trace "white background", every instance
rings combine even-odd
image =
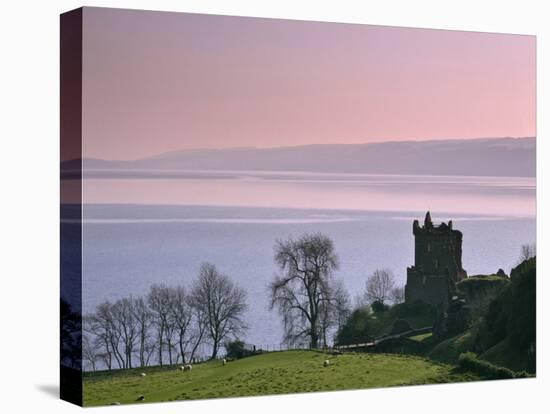
[[[72,413],[79,409],[57,399],[58,384],[58,271],[59,271],[58,195],[59,13],[81,6],[79,1],[3,1],[0,9],[0,395],[1,412]],[[548,157],[550,14],[544,10],[546,1],[433,0],[367,1],[87,1],[87,5],[451,29],[537,34],[538,40],[538,379],[88,409],[89,412],[116,410],[118,412],[154,413],[192,411],[201,412],[294,412],[301,410],[308,413],[396,412],[488,413],[549,412],[548,305],[544,301],[549,286],[547,274],[548,189],[541,184],[547,182],[550,168],[543,161]]]

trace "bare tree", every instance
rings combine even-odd
[[[366,297],[366,293],[364,290],[363,292],[355,294],[353,300],[353,309],[370,309],[371,307],[370,303],[369,302]]]
[[[269,287],[271,309],[277,307],[283,319],[285,331],[285,340],[290,343],[296,343],[308,338],[311,349],[318,347],[321,324],[321,317],[324,312],[327,316],[332,299],[331,292],[332,272],[338,268],[339,262],[331,239],[321,234],[306,234],[295,240],[291,238],[285,241],[276,241],[274,260],[283,274],[274,277]]]
[[[148,359],[147,354],[150,347],[149,342],[150,328],[152,321],[152,315],[145,301],[142,297],[132,300],[132,312],[137,325],[137,333],[138,351],[140,367],[146,367]]]
[[[144,347],[144,366],[149,366],[151,360],[153,356],[157,351],[157,342],[155,338],[153,338],[147,337]]]
[[[404,286],[399,286],[391,289],[390,294],[389,296],[391,301],[394,305],[397,304],[403,303],[405,300]]]
[[[147,296],[148,304],[153,316],[153,321],[156,328],[157,342],[158,362],[161,367],[163,364],[163,356],[165,337],[171,334],[169,325],[171,294],[170,288],[164,285],[155,285],[157,284],[151,286],[150,290]],[[171,353],[170,346],[168,351]]]
[[[100,358],[101,343],[97,339],[94,335],[93,339],[89,334],[84,333],[82,336],[82,359],[88,362],[90,367],[91,367],[92,371],[96,371],[97,363]]]
[[[93,342],[97,344],[98,349],[97,354],[97,359],[102,361],[109,371],[112,369],[112,364],[113,356],[111,350],[107,332],[104,328],[104,325],[100,322],[95,314],[88,314],[83,317],[82,324],[83,335],[89,334],[93,338]]]
[[[119,349],[121,340],[119,331],[116,326],[113,313],[113,303],[106,301],[97,306],[96,311],[93,315],[95,330],[99,332],[99,336],[104,338],[105,348],[111,359],[113,356],[119,368],[124,368],[124,358]]]
[[[169,365],[173,365],[174,362],[173,357],[173,352],[176,347],[174,343],[174,336],[176,329],[176,324],[172,318],[173,314],[169,313],[168,318],[165,325],[164,334],[164,342],[168,351],[168,359]],[[172,298],[169,299],[172,301]]]
[[[121,369],[134,367],[134,358],[139,356],[139,367],[149,366],[156,352],[158,365],[164,364],[163,358],[167,355],[170,364],[178,361],[180,354],[184,363],[188,353],[193,359],[199,347],[203,343],[207,330],[207,316],[205,311],[190,299],[183,286],[169,287],[162,285],[153,285],[147,297],[131,297],[119,299],[114,303],[106,301],[97,306],[96,311],[83,317],[82,322],[82,332],[86,337],[81,349],[82,357],[93,371],[101,364],[110,370],[117,367]],[[174,360],[174,351],[178,352]]]
[[[522,244],[521,249],[519,261],[520,263],[536,256],[536,245],[534,244]]]
[[[149,366],[153,354],[158,350],[156,349],[157,345],[155,341],[150,341],[146,343],[145,352],[145,356],[146,354],[145,362],[145,366]]]
[[[216,358],[220,346],[227,337],[238,333],[245,329],[245,325],[242,319],[242,315],[247,308],[246,301],[246,291],[234,284],[229,277],[223,274],[219,273],[214,265],[209,263],[202,263],[197,280],[194,282],[192,292],[192,305],[201,312],[205,316],[206,328],[206,332],[212,344],[212,359]]]
[[[112,370],[113,369],[112,362],[112,354],[111,354],[108,352],[102,352],[98,354],[98,356],[99,360],[106,366],[108,370]],[[105,350],[106,348],[103,347],[99,349]]]
[[[186,293],[184,286],[176,286],[172,291],[170,306],[171,321],[173,322],[176,333],[179,350],[179,355],[181,355],[182,363],[186,362],[185,357],[186,349],[190,341],[189,334],[191,330],[192,313],[192,309],[190,305],[190,299]]]
[[[330,286],[327,295],[328,300],[326,300],[321,303],[320,322],[320,337],[324,347],[328,347],[328,336],[329,332],[336,333],[346,322],[351,312],[351,301],[349,295],[344,286],[341,280],[337,280]]]
[[[395,278],[390,269],[378,269],[367,279],[365,295],[370,304],[371,303],[378,302],[382,304],[390,299],[392,290],[395,286]]]
[[[195,357],[197,351],[199,347],[203,342],[204,337],[207,329],[208,323],[208,316],[204,309],[201,308],[201,304],[198,303],[191,298],[189,303],[192,313],[192,317],[190,339],[190,350],[189,361],[193,361]]]
[[[113,369],[113,358],[119,368],[124,368],[124,363],[125,359],[121,353],[119,348],[121,341],[121,335],[119,330],[116,325],[113,313],[113,304],[109,300],[97,305],[96,312],[85,317],[86,321],[85,326],[88,332],[92,333],[97,336],[105,352],[104,359],[108,369]]]
[[[124,298],[116,301],[111,308],[111,312],[113,320],[113,326],[117,333],[122,345],[122,352],[124,356],[123,365],[124,368],[132,368],[132,356],[134,352],[134,347],[138,338],[139,332],[139,324],[135,316],[132,297],[128,298]]]
[[[347,290],[346,290],[342,281],[338,280],[336,284],[336,288],[334,290],[333,301],[335,312],[335,322],[336,328],[340,329],[347,321],[352,312],[351,299],[349,294]]]

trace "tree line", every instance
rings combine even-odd
[[[202,345],[211,346],[210,358],[217,358],[221,347],[228,341],[235,339],[246,330],[244,314],[248,307],[246,291],[233,282],[227,275],[220,273],[213,264],[203,263],[195,280],[188,287],[182,284],[174,286],[154,284],[146,295],[137,297],[130,296],[114,301],[105,301],[97,306],[95,311],[83,317],[82,357],[93,371],[101,364],[108,369],[142,367],[155,364],[160,365],[183,363],[195,360]],[[274,249],[274,261],[279,271],[268,284],[269,308],[279,313],[283,323],[285,344],[314,348],[327,347],[348,319],[352,310],[350,297],[341,280],[334,277],[340,262],[332,240],[324,234],[316,233],[276,241]],[[397,303],[403,300],[403,289],[396,286],[394,275],[388,269],[378,269],[368,278],[363,295],[356,301],[375,306],[390,301]]]
[[[100,362],[108,369],[142,367],[155,364],[160,366],[194,361],[201,345],[208,344],[211,348],[211,358],[216,358],[224,341],[242,333],[246,328],[243,317],[247,308],[246,291],[233,282],[228,276],[219,272],[213,264],[203,263],[200,268],[198,275],[189,288],[182,284],[174,286],[159,284],[152,285],[145,296],[123,298],[113,302],[105,301],[97,306],[95,311],[83,317],[82,357],[94,371]]]

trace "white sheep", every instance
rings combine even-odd
[[[141,377],[146,377],[146,373],[143,372],[139,375],[141,375]]]
[[[180,370],[183,371],[185,371],[185,366],[180,366]]]
[[[192,369],[192,365],[190,364],[185,365],[183,367],[183,371],[191,371]]]
[[[224,357],[223,362],[224,367],[227,363],[227,361]]]
[[[330,365],[330,361],[328,359],[324,361],[323,365],[324,367],[328,367]]]

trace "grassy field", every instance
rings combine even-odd
[[[313,351],[286,351],[268,353],[231,362],[224,366],[219,360],[196,365],[191,372],[182,372],[173,368],[150,368],[108,372],[86,373],[84,377],[84,406],[108,405],[116,402],[123,403],[134,403],[139,395],[144,395],[144,402],[151,402],[228,397],[338,390],[449,382],[475,380],[481,379],[473,374],[459,373],[450,366],[429,361],[418,357],[383,354],[351,353],[335,356]],[[324,359],[330,359],[329,367],[323,367]],[[147,373],[145,377],[140,376],[142,372]]]

